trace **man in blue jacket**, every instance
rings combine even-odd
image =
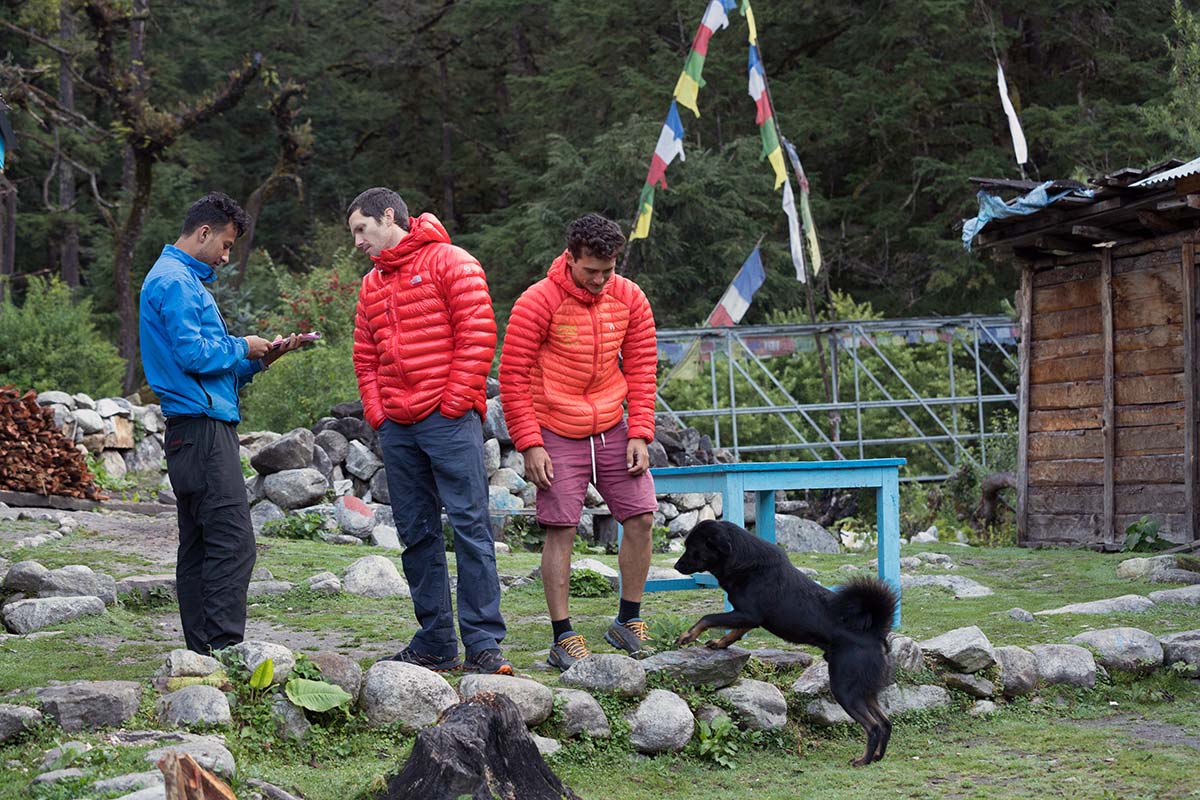
[[[212,192],[189,207],[177,242],[166,246],[143,282],[140,297],[140,345],[145,378],[159,397],[167,421],[165,448],[169,477],[177,499],[179,542],[176,571],[178,600],[186,645],[190,650],[204,654],[241,642],[244,637],[247,589],[255,559],[254,537],[242,472],[236,427],[240,419],[238,391],[281,355],[301,346],[296,334],[273,343],[259,336],[230,336],[214,299],[204,284],[216,280],[216,270],[228,262],[232,246],[245,229],[248,219],[239,205],[224,194]]]

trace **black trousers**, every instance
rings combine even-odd
[[[248,583],[256,560],[255,541],[242,472],[236,424],[204,417],[192,418],[177,417],[167,420],[165,452],[170,480],[177,499],[179,542],[176,573],[179,608],[187,649],[203,654],[242,642],[244,637]]]

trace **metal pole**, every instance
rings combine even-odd
[[[715,372],[715,351],[710,357],[710,380],[712,400],[714,433],[714,446],[721,447],[720,440],[719,415],[717,412],[719,408],[719,403],[717,383]],[[699,346],[700,352],[698,357],[703,358],[703,339],[699,339]]]
[[[726,331],[727,355],[729,360],[728,379],[729,383],[731,427],[733,440],[733,446],[735,461],[740,461],[737,422],[737,408],[735,392],[735,384],[733,360],[734,356],[732,331]]]
[[[851,326],[852,346],[851,352],[853,360],[854,372],[854,391],[859,458],[864,459],[862,412],[860,389],[858,347],[858,332],[856,326]]]
[[[978,411],[978,427],[981,465],[986,472],[987,464],[986,441],[984,437],[984,414],[982,394],[982,380],[979,346],[980,337],[978,324],[974,324],[972,328],[974,333],[974,353],[976,372],[977,405]]]
[[[951,330],[951,337],[947,344],[947,358],[949,378],[949,389],[951,398],[956,398],[956,388],[954,364],[953,350],[954,338],[954,332]],[[956,438],[959,432],[957,406],[952,404],[951,408],[953,432]],[[955,447],[954,458],[955,467],[959,462],[959,458],[958,449]]]

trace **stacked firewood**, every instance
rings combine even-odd
[[[0,489],[88,499],[101,499],[83,456],[55,423],[53,410],[37,405],[37,394],[31,390],[22,395],[14,386],[2,386],[0,390]]]

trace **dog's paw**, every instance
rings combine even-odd
[[[707,641],[705,646],[709,649],[717,650],[722,649],[726,649],[729,645],[720,639],[714,639]]]
[[[679,636],[675,643],[675,647],[683,647],[695,641],[695,636],[686,633],[680,636]]]

